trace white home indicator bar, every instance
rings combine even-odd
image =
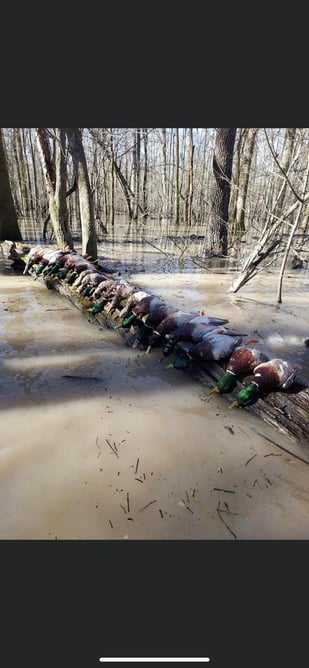
[[[180,657],[119,657],[121,658],[114,657],[100,657],[99,660],[101,662],[191,662],[209,662],[211,658],[207,657],[184,657],[186,658]]]

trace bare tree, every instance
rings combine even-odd
[[[52,136],[47,128],[37,128],[38,145],[39,145],[41,161],[43,169],[48,196],[49,206],[49,213],[53,228],[57,244],[62,247],[67,246],[73,249],[73,244],[72,237],[68,222],[68,218],[66,202],[66,176],[67,172],[66,168],[65,147],[65,133],[64,129],[56,128]],[[54,139],[55,155],[52,155],[50,142],[51,138]]]
[[[210,217],[210,234],[208,243],[210,254],[216,256],[227,256],[228,226],[228,219],[231,185],[231,180],[233,159],[233,155],[236,133],[236,128],[219,128],[217,129],[213,161],[213,170],[214,182],[212,196],[212,203]]]
[[[192,211],[193,189],[193,174],[194,164],[193,159],[194,155],[193,134],[193,129],[189,127],[189,144],[188,155],[187,178],[187,185],[185,197],[184,214],[184,221],[185,225],[191,225],[192,219]]]
[[[78,192],[81,221],[82,235],[82,253],[87,254],[94,258],[97,258],[97,236],[95,227],[94,210],[91,189],[82,138],[80,128],[66,128],[66,132],[68,140],[69,149],[72,157]]]
[[[11,189],[4,144],[2,130],[0,127],[0,240],[22,241],[22,237],[19,229],[17,216]]]
[[[240,136],[239,143],[239,162],[238,183],[236,188],[235,219],[232,224],[233,228],[233,233],[236,238],[242,235],[245,231],[245,217],[248,187],[250,174],[252,159],[258,128],[245,128]]]
[[[133,216],[134,220],[138,220],[138,212],[140,205],[140,183],[141,161],[141,128],[135,128],[135,139],[133,147],[133,181],[134,203]]]
[[[180,194],[179,179],[179,128],[175,128],[175,157],[174,180],[174,224],[179,226],[179,198]]]

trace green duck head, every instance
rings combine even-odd
[[[178,369],[183,369],[188,367],[190,362],[190,361],[187,357],[177,356],[176,356],[174,360],[174,362],[169,364],[164,367],[165,370],[173,368]]]
[[[136,315],[132,313],[127,317],[123,319],[122,323],[122,327],[126,328],[131,326],[135,320],[136,319]]]
[[[54,277],[60,279],[66,278],[64,277],[67,275],[68,271],[69,270],[65,268],[58,270],[57,276]]]
[[[69,275],[68,273],[67,278],[67,280],[68,284],[72,285],[78,276],[79,275],[78,272],[74,271]]]
[[[42,272],[45,266],[44,264],[39,264],[35,270],[35,276],[39,276]]]
[[[236,401],[233,402],[229,408],[230,409],[231,409],[238,406],[245,406],[251,403],[256,394],[259,390],[259,386],[254,382],[252,382],[245,388],[240,391],[237,396]]]
[[[94,314],[99,313],[103,310],[106,303],[106,300],[103,300],[103,301],[86,310],[93,313]]]
[[[57,264],[53,264],[51,265],[47,265],[47,267],[45,267],[42,273],[45,277],[46,276],[50,275],[57,271],[58,267],[59,268]]]
[[[209,392],[209,396],[212,393],[219,392],[222,394],[231,392],[236,383],[236,378],[235,374],[229,371],[226,371],[219,381],[216,387],[215,387]]]

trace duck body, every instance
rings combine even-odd
[[[92,294],[92,298],[95,302],[96,300],[103,298],[101,297],[107,295],[110,289],[113,285],[114,283],[112,279],[108,278],[104,279],[104,277],[101,282],[96,286]]]
[[[153,295],[148,295],[142,299],[132,308],[132,312],[135,316],[139,317],[148,314],[152,314],[160,307],[168,308],[163,300]]]
[[[200,312],[186,312],[180,310],[176,311],[172,308],[160,306],[154,311],[154,314],[149,314],[145,322],[146,326],[152,326],[153,330],[152,335],[149,340],[147,352],[149,352],[151,348],[157,346],[159,342],[184,323],[189,321],[196,316],[200,315]],[[166,313],[168,309],[170,313]],[[161,319],[162,315],[165,316]]]
[[[240,345],[242,340],[240,335],[230,335],[225,333],[221,333],[222,327],[208,332],[198,343],[192,344],[188,344],[188,342],[180,342],[177,346],[177,354],[173,363],[164,368],[185,368],[192,362],[203,363],[211,361],[217,361],[229,357],[235,348]]]
[[[96,287],[103,281],[108,279],[103,274],[94,270],[89,273],[83,276],[82,280],[80,282],[78,287],[75,286],[78,293],[84,296],[89,293],[90,290]],[[87,288],[87,293],[84,292]]]
[[[153,330],[170,314],[173,312],[173,308],[165,304],[159,303],[158,305],[154,304],[154,306],[144,320],[145,325]]]
[[[219,381],[216,387],[213,388],[209,394],[216,392],[224,393],[231,392],[237,381],[237,377],[249,373],[259,364],[269,360],[269,357],[263,352],[256,348],[249,348],[249,342],[247,343],[236,347],[232,352],[224,374]]]
[[[215,331],[204,336],[201,342],[192,345],[188,352],[189,356],[192,360],[200,362],[205,362],[213,360],[216,361],[229,357],[235,348],[241,344],[241,336],[233,336],[231,335],[218,333]]]
[[[221,323],[225,323],[229,320],[205,316],[198,316],[189,321],[184,323],[178,327],[172,332],[167,340],[162,347],[162,351],[165,356],[167,356],[173,352],[176,344],[180,341],[190,341],[193,343],[198,343],[210,332],[216,329],[220,326],[220,333],[225,334],[235,335],[239,333],[219,325]]]
[[[119,313],[119,317],[124,318],[125,318],[131,313],[134,306],[140,301],[149,295],[150,294],[145,291],[139,290],[135,290],[131,296],[129,298],[126,305],[124,307]]]
[[[292,385],[296,378],[297,374],[297,366],[292,364],[287,361],[280,358],[274,358],[272,359],[258,364],[254,369],[253,373],[254,379],[249,385],[238,393],[236,400],[230,407],[247,405],[252,402],[252,401],[259,392],[263,392],[267,393],[274,390],[279,389],[286,390]]]
[[[193,318],[201,316],[201,312],[188,312],[180,310],[176,311],[172,310],[164,319],[159,322],[155,328],[154,333],[162,337],[166,336],[185,323],[191,321]]]
[[[45,246],[36,245],[38,246],[33,247],[29,252],[27,260],[25,267],[22,274],[26,275],[34,264],[36,264],[40,262],[44,252],[47,250]],[[52,247],[49,248],[52,249]]]

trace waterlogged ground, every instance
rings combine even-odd
[[[223,539],[309,539],[309,465],[297,458],[309,459],[306,449],[243,409],[228,411],[229,401],[219,395],[208,396],[206,389],[179,370],[164,371],[158,350],[147,355],[126,346],[119,333],[92,325],[71,303],[29,276],[14,275],[4,270],[0,274],[0,539]],[[282,307],[274,307],[276,291],[275,278],[270,274],[245,286],[237,296],[226,293],[231,280],[229,273],[189,272],[147,272],[126,275],[130,281],[159,295],[172,305],[204,308],[208,314],[229,317],[232,325],[247,325],[249,333],[258,332],[262,344],[277,356],[285,356],[299,364],[300,374],[309,379],[309,351],[303,344],[309,335],[307,274],[303,272],[285,279]]]

